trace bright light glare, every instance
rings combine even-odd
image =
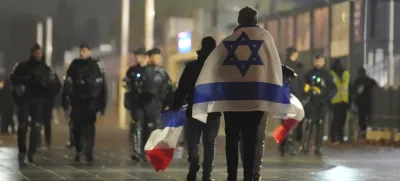
[[[342,166],[338,166],[330,170],[323,172],[321,172],[322,179],[320,180],[333,181],[347,181],[354,180],[355,177],[356,179],[357,172],[353,169],[347,168]]]
[[[99,49],[101,50],[99,51],[105,52],[109,52],[113,50],[111,49],[113,49],[111,45],[107,44],[103,44],[101,45],[100,45]]]

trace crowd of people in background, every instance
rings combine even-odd
[[[51,125],[52,111],[56,96],[61,92],[62,106],[70,118],[70,141],[67,147],[74,147],[76,151],[75,161],[79,161],[83,153],[89,162],[93,161],[93,156],[95,133],[95,124],[98,113],[105,114],[107,93],[105,76],[101,62],[92,58],[90,46],[85,44],[80,45],[80,57],[72,62],[67,71],[63,87],[58,77],[50,67],[43,63],[41,47],[37,44],[31,49],[29,60],[17,64],[9,78],[2,78],[0,86],[0,116],[0,134],[18,133],[19,158],[34,163],[34,156],[41,140],[40,132],[43,125],[45,132],[45,146],[51,147]],[[222,113],[209,113],[206,125],[192,117],[193,96],[197,79],[207,58],[216,47],[216,42],[211,36],[203,39],[201,49],[197,51],[198,59],[188,64],[183,72],[176,91],[167,72],[161,65],[161,51],[157,47],[147,51],[143,48],[133,50],[137,64],[129,69],[124,80],[126,84],[125,106],[129,111],[132,119],[130,132],[132,148],[132,160],[141,162],[146,160],[144,146],[152,131],[158,128],[162,110],[178,109],[184,104],[188,104],[185,126],[185,139],[188,150],[189,171],[186,180],[196,180],[196,175],[200,168],[199,159],[199,145],[202,134],[204,149],[203,174],[203,181],[210,181],[215,153],[216,138],[218,133]],[[299,59],[299,53],[295,47],[288,47],[285,64],[297,74],[297,78],[285,77],[290,80],[291,86],[290,92],[294,95],[303,103],[306,113],[306,117],[293,133],[289,134],[279,148],[282,157],[286,154],[297,155],[298,151],[307,155],[311,147],[313,129],[316,129],[314,154],[321,157],[326,115],[330,109],[333,116],[330,125],[330,138],[333,145],[345,143],[344,130],[348,110],[354,104],[358,109],[358,120],[361,139],[365,139],[367,127],[370,119],[372,90],[377,84],[374,80],[367,76],[365,69],[360,68],[352,83],[350,73],[343,65],[340,59],[333,59],[331,68],[327,71],[325,57],[318,55],[313,59],[314,67],[307,71]],[[262,120],[263,114],[256,112],[229,112],[224,114],[226,122],[228,174],[228,180],[236,180],[238,163],[237,138],[241,139],[241,155],[245,170],[245,178],[250,176],[259,181],[266,130],[266,120],[255,125],[251,129],[232,124],[235,120],[242,119]],[[239,24],[249,26],[257,24],[257,13],[252,9],[244,9],[239,16]],[[29,149],[25,144],[29,126],[31,131]],[[19,127],[15,129],[13,114],[15,107]],[[249,136],[254,128],[258,128],[257,140]],[[257,146],[251,148],[242,145],[250,143]],[[256,155],[247,154],[252,151],[256,151]],[[81,142],[85,137],[85,143]]]

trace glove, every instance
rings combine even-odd
[[[310,89],[310,85],[309,84],[305,84],[304,88],[304,92],[307,93],[308,93]]]
[[[314,86],[312,87],[311,88],[314,93],[316,93],[316,95],[320,95],[321,93],[321,92],[320,88]]]

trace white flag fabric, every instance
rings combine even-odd
[[[207,122],[207,113],[215,112],[238,111],[261,111],[279,115],[286,114],[297,114],[291,107],[289,87],[283,85],[283,81],[281,63],[278,52],[274,43],[273,37],[265,29],[255,26],[240,27],[236,28],[233,34],[225,38],[208,57],[203,67],[196,84],[192,117],[203,122]]]

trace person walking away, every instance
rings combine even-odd
[[[10,80],[13,87],[12,92],[12,96],[17,107],[18,121],[18,132],[17,136],[18,140],[19,157],[19,161],[24,161],[26,155],[28,163],[34,163],[34,155],[35,155],[38,143],[38,139],[40,135],[40,130],[43,118],[43,111],[44,91],[52,80],[50,78],[50,69],[42,62],[42,48],[36,43],[31,50],[31,55],[29,60],[16,64],[10,76]],[[30,128],[30,136],[29,147],[27,150],[26,140],[28,128]],[[32,119],[29,121],[29,117]]]
[[[328,71],[324,70],[325,60],[322,56],[317,56],[314,60],[314,68],[309,71],[305,74],[305,84],[304,92],[308,94],[308,97],[304,107],[306,114],[306,126],[305,133],[300,150],[305,154],[309,154],[310,145],[313,134],[313,128],[316,127],[315,142],[315,150],[314,152],[316,156],[322,156],[322,145],[324,129],[324,121],[326,116],[328,103],[336,93],[337,90],[331,74]]]
[[[343,66],[340,59],[333,60],[333,65],[330,72],[333,78],[338,91],[331,101],[332,106],[333,110],[333,118],[331,126],[331,141],[333,145],[337,145],[344,142],[344,127],[347,117],[347,110],[349,107],[349,95],[350,77],[350,73]]]
[[[73,60],[67,71],[62,96],[63,94],[64,109],[66,112],[70,112],[70,116],[72,124],[73,136],[76,152],[74,160],[76,161],[80,161],[80,157],[83,152],[83,146],[85,143],[85,155],[88,162],[93,162],[93,155],[95,135],[95,124],[97,117],[97,112],[104,116],[107,100],[107,89],[103,66],[100,61],[91,58],[91,48],[86,44],[82,44],[80,47],[80,58]]]
[[[366,131],[368,124],[370,124],[371,117],[371,113],[372,99],[373,88],[377,86],[377,85],[376,81],[368,76],[367,77],[366,71],[364,68],[360,68],[359,67],[357,76],[353,83],[353,87],[352,94],[354,96],[352,99],[356,105],[358,109],[358,120],[360,132],[360,135],[361,141],[364,141],[366,137]]]
[[[303,99],[304,95],[304,90],[303,92],[304,84],[304,77],[302,69],[302,64],[298,61],[298,57],[299,53],[295,47],[289,47],[286,51],[287,55],[287,59],[285,63],[285,65],[292,69],[297,75],[296,79],[291,79],[290,82],[290,88],[291,94],[292,94],[297,97],[300,101]],[[297,149],[295,145],[295,141],[301,143],[303,131],[303,121],[301,121],[295,130],[287,135],[281,144],[280,143],[279,149],[281,156],[285,156],[286,151],[290,151],[289,152],[292,156],[296,156],[296,151]]]
[[[198,59],[187,64],[181,76],[174,98],[172,109],[179,109],[185,100],[187,101],[188,105],[186,112],[186,117],[187,119],[184,127],[189,157],[188,156],[189,170],[186,181],[195,181],[197,173],[200,168],[199,161],[199,147],[201,136],[203,139],[204,150],[203,163],[203,181],[214,181],[211,176],[215,154],[216,137],[217,137],[220,125],[220,121],[221,113],[212,113],[208,114],[207,123],[205,124],[197,120],[192,117],[192,110],[195,85],[205,61],[209,55],[216,47],[216,41],[211,37],[205,37],[202,41],[202,45],[201,49],[197,51]]]
[[[205,62],[196,84],[192,113],[192,117],[204,123],[208,122],[207,118],[209,113],[223,112],[225,120],[226,149],[227,170],[228,174],[227,181],[237,181],[239,149],[239,142],[242,136],[243,150],[243,162],[244,181],[252,181],[253,177],[256,155],[256,148],[258,136],[258,130],[262,119],[269,113],[286,114],[291,113],[290,109],[290,98],[283,83],[282,68],[280,59],[272,37],[266,30],[257,26],[258,20],[258,14],[256,10],[250,7],[245,7],[239,11],[238,21],[239,25],[234,32],[223,40],[210,55]],[[249,47],[243,50],[242,46]]]

